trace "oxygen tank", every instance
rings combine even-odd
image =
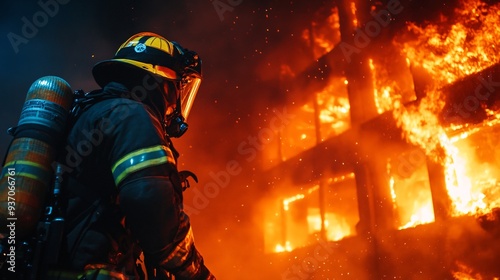
[[[73,101],[73,92],[69,84],[60,77],[52,76],[45,76],[35,81],[28,90],[25,102],[23,106],[18,125],[9,131],[14,137],[7,153],[0,180],[0,233],[9,237],[15,234],[16,238],[22,238],[33,232],[44,210],[46,195],[53,181],[54,171],[52,165],[56,159],[57,153],[65,138],[68,115]]]

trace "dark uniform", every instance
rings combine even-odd
[[[125,56],[134,60],[129,72],[110,73],[108,79],[95,78],[104,88],[87,94],[77,106],[64,150],[58,160],[65,174],[67,204],[66,209],[66,226],[65,239],[61,256],[61,267],[70,271],[79,271],[81,279],[141,279],[155,275],[160,279],[173,276],[177,279],[215,279],[204,264],[202,256],[195,248],[192,229],[188,217],[183,210],[182,195],[185,178],[177,171],[176,162],[178,154],[169,139],[168,126],[175,122],[173,131],[183,133],[186,127],[180,111],[182,95],[173,99],[165,93],[161,94],[148,83],[141,85],[148,89],[147,98],[137,98],[139,92],[134,92],[133,83],[127,84],[129,77],[133,77],[136,68],[155,74],[156,82],[160,81],[160,89],[165,91],[178,89],[179,85],[163,83],[157,78],[171,75],[165,67],[158,67],[149,60],[161,59],[162,51],[171,52],[172,45],[162,37],[152,33],[141,33],[130,39],[120,49],[115,58],[121,59],[118,54],[125,49]],[[169,60],[162,60],[158,65],[173,63]],[[51,271],[52,275],[63,275],[61,271]],[[145,269],[137,269],[137,263],[142,263]],[[135,83],[140,85],[143,80],[140,76]],[[120,74],[126,78],[113,78]],[[145,62],[151,68],[142,67]],[[148,51],[150,55],[141,60]],[[167,119],[169,113],[175,116]],[[175,51],[184,50],[176,47]]]

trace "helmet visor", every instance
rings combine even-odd
[[[185,120],[187,120],[189,114],[193,104],[199,88],[201,83],[201,78],[197,75],[190,75],[183,78],[182,84],[182,88],[180,92],[181,112]]]

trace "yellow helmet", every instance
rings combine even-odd
[[[99,62],[93,68],[93,75],[97,83],[102,87],[111,81],[124,82],[132,80],[137,81],[143,77],[145,73],[152,74],[175,83],[177,90],[176,97],[181,117],[186,120],[197,93],[201,80],[201,60],[197,53],[184,48],[174,41],[170,41],[159,35],[151,32],[142,32],[132,36],[120,46],[112,59]]]

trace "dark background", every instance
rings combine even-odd
[[[156,32],[171,40],[177,41],[186,48],[197,51],[202,59],[204,80],[188,121],[190,126],[188,133],[174,142],[181,153],[180,168],[192,170],[200,179],[199,184],[191,187],[203,190],[204,184],[215,181],[209,174],[224,171],[228,162],[235,161],[242,168],[214,198],[196,202],[196,190],[186,191],[186,204],[204,206],[191,215],[197,246],[204,255],[209,266],[220,279],[253,278],[251,271],[255,272],[251,263],[263,250],[261,225],[263,221],[253,219],[252,208],[266,188],[255,184],[260,169],[259,154],[252,160],[238,152],[238,146],[268,124],[273,108],[280,108],[284,98],[273,81],[279,72],[280,62],[299,60],[301,51],[305,50],[305,44],[300,38],[301,26],[314,10],[323,5],[323,1],[257,1],[164,1],[157,0],[135,1],[93,1],[73,0],[69,1],[41,0],[40,3],[57,3],[57,12],[44,24],[38,26],[26,43],[19,44],[17,52],[7,34],[12,33],[23,37],[24,16],[30,23],[43,22],[43,18],[33,16],[47,13],[37,1],[0,1],[0,155],[4,156],[11,138],[5,130],[16,125],[29,87],[36,79],[48,75],[56,75],[66,80],[74,90],[79,89],[89,91],[97,87],[91,74],[91,67],[100,60],[111,58],[119,46],[133,34],[144,31]],[[284,54],[292,49],[296,52],[289,57]],[[265,279],[263,270],[255,277]],[[217,11],[214,4],[224,5]]]

